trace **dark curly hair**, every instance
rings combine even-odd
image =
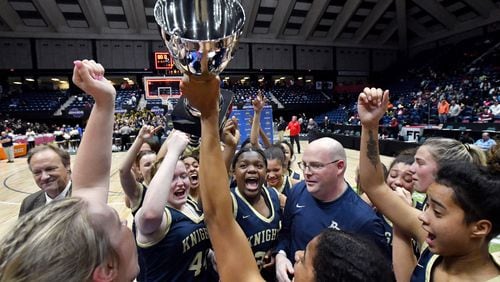
[[[378,282],[386,282],[395,281],[390,262],[384,257],[382,253],[374,243],[358,235],[340,230],[331,229],[327,229],[319,234],[316,250],[316,254],[313,260],[313,264],[315,271],[316,282],[329,282],[333,281],[342,282],[365,282],[369,281]]]
[[[239,150],[235,155],[232,160],[231,167],[233,170],[239,158],[243,153],[250,152],[254,152],[258,153],[263,160],[264,163],[267,169],[267,161],[266,157],[264,153],[261,149],[258,149],[250,147],[246,147]]]

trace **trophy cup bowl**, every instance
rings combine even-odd
[[[208,52],[208,72],[217,75],[221,73],[232,58],[237,46],[238,39],[242,32],[245,19],[245,14],[242,6],[238,0],[158,0],[155,5],[154,10],[155,19],[160,27],[160,32],[163,40],[171,55],[175,65],[183,74],[201,75],[202,45]],[[199,111],[190,106],[186,99],[181,98],[172,113],[172,118],[175,128],[200,137]],[[221,88],[220,115],[219,120],[221,129],[230,112],[232,102],[233,92]]]

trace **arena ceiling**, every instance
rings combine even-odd
[[[500,0],[241,0],[246,13],[246,23],[241,41],[254,43],[299,44],[326,46],[374,47],[381,48],[400,48],[404,50],[416,46],[487,25],[498,23],[500,18]],[[159,35],[153,14],[154,0],[0,0],[0,37],[45,38],[129,39],[127,40],[159,40]]]

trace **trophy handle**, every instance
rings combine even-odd
[[[154,8],[154,15],[156,20],[158,24],[161,28],[163,30],[166,26],[166,21],[164,17],[165,13],[164,12],[164,6],[165,8],[164,0],[158,0],[155,5]]]

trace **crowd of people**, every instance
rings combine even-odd
[[[28,151],[32,149],[37,145],[53,143],[70,153],[76,153],[85,128],[77,124],[72,125],[52,123],[51,125],[41,122],[30,122],[22,119],[3,117],[0,113],[0,131],[5,138],[9,137],[10,142],[3,142],[2,144],[9,156],[8,161],[13,162],[14,156],[10,149],[14,142],[19,143],[26,143]],[[158,149],[172,127],[168,120],[168,116],[158,115],[146,109],[135,110],[124,113],[116,113],[114,127],[113,151],[125,151],[131,144],[134,139],[130,137],[136,136],[143,125],[148,125],[159,128],[151,140],[149,140],[152,146]],[[42,136],[51,136],[45,140],[44,138],[36,139]]]
[[[385,173],[379,157],[378,146],[378,123],[387,112],[390,92],[367,87],[358,97],[357,110],[362,128],[358,166],[359,176],[358,187],[351,186],[344,177],[348,164],[347,152],[338,141],[328,137],[313,140],[302,149],[294,136],[301,129],[297,116],[281,128],[290,130],[291,145],[285,139],[272,145],[262,133],[259,116],[266,101],[261,95],[253,100],[254,116],[250,138],[238,149],[239,140],[238,121],[230,118],[220,132],[219,124],[219,78],[207,72],[207,55],[204,51],[201,76],[184,76],[181,87],[190,104],[200,111],[201,134],[199,146],[189,145],[189,135],[177,130],[163,133],[169,137],[162,143],[154,140],[167,121],[144,112],[126,116],[114,114],[115,88],[104,78],[104,67],[91,60],[74,61],[73,82],[94,98],[95,102],[72,165],[67,150],[54,145],[40,145],[31,149],[27,159],[30,170],[40,191],[29,196],[22,203],[17,224],[0,242],[0,281],[154,281],[452,281],[492,281],[500,278],[500,261],[488,252],[488,243],[499,234],[500,223],[497,214],[500,209],[500,151],[495,145],[487,149],[445,138],[427,139],[416,151],[402,152]],[[120,182],[133,216],[132,231],[106,203],[110,184],[111,153],[115,133],[130,134],[133,128],[137,131],[135,140],[122,140],[125,158],[120,167]],[[292,169],[294,142],[302,156],[296,172]],[[418,202],[411,194],[414,190],[423,195]]]

